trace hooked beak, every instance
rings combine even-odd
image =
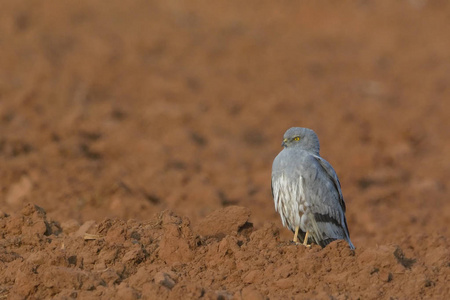
[[[287,144],[287,139],[284,139],[281,145],[282,147],[286,147],[287,146],[286,142]]]

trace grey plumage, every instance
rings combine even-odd
[[[280,214],[283,225],[287,227],[294,232],[298,226],[298,235],[303,241],[307,235],[305,245],[313,242],[323,247],[335,240],[342,239],[347,241],[351,249],[355,249],[350,240],[345,214],[346,209],[339,181],[335,171],[327,161],[320,157],[320,145],[317,135],[311,129],[294,127],[286,131],[282,144],[284,148],[274,160],[272,168],[272,192],[275,204],[275,208]]]

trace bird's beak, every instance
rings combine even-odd
[[[287,144],[287,139],[284,139],[281,145],[282,147],[286,147],[287,146],[286,142]]]

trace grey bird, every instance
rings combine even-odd
[[[274,160],[272,168],[272,192],[276,210],[280,214],[283,225],[294,232],[294,242],[298,244],[298,238],[302,239],[305,246],[315,243],[323,247],[335,240],[343,239],[347,241],[351,249],[355,249],[350,239],[345,213],[346,208],[337,174],[333,168],[327,161],[320,157],[320,144],[316,134],[312,129],[298,127],[294,127],[287,130],[284,136],[282,144],[284,148]]]

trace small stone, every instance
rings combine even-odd
[[[159,272],[155,275],[154,279],[155,283],[159,284],[169,289],[171,289],[175,286],[176,282],[171,278],[169,274],[163,272]]]
[[[85,233],[86,233],[95,225],[95,221],[91,220],[92,221],[87,221],[82,225],[79,228],[75,233],[75,236],[78,237],[84,237]]]

